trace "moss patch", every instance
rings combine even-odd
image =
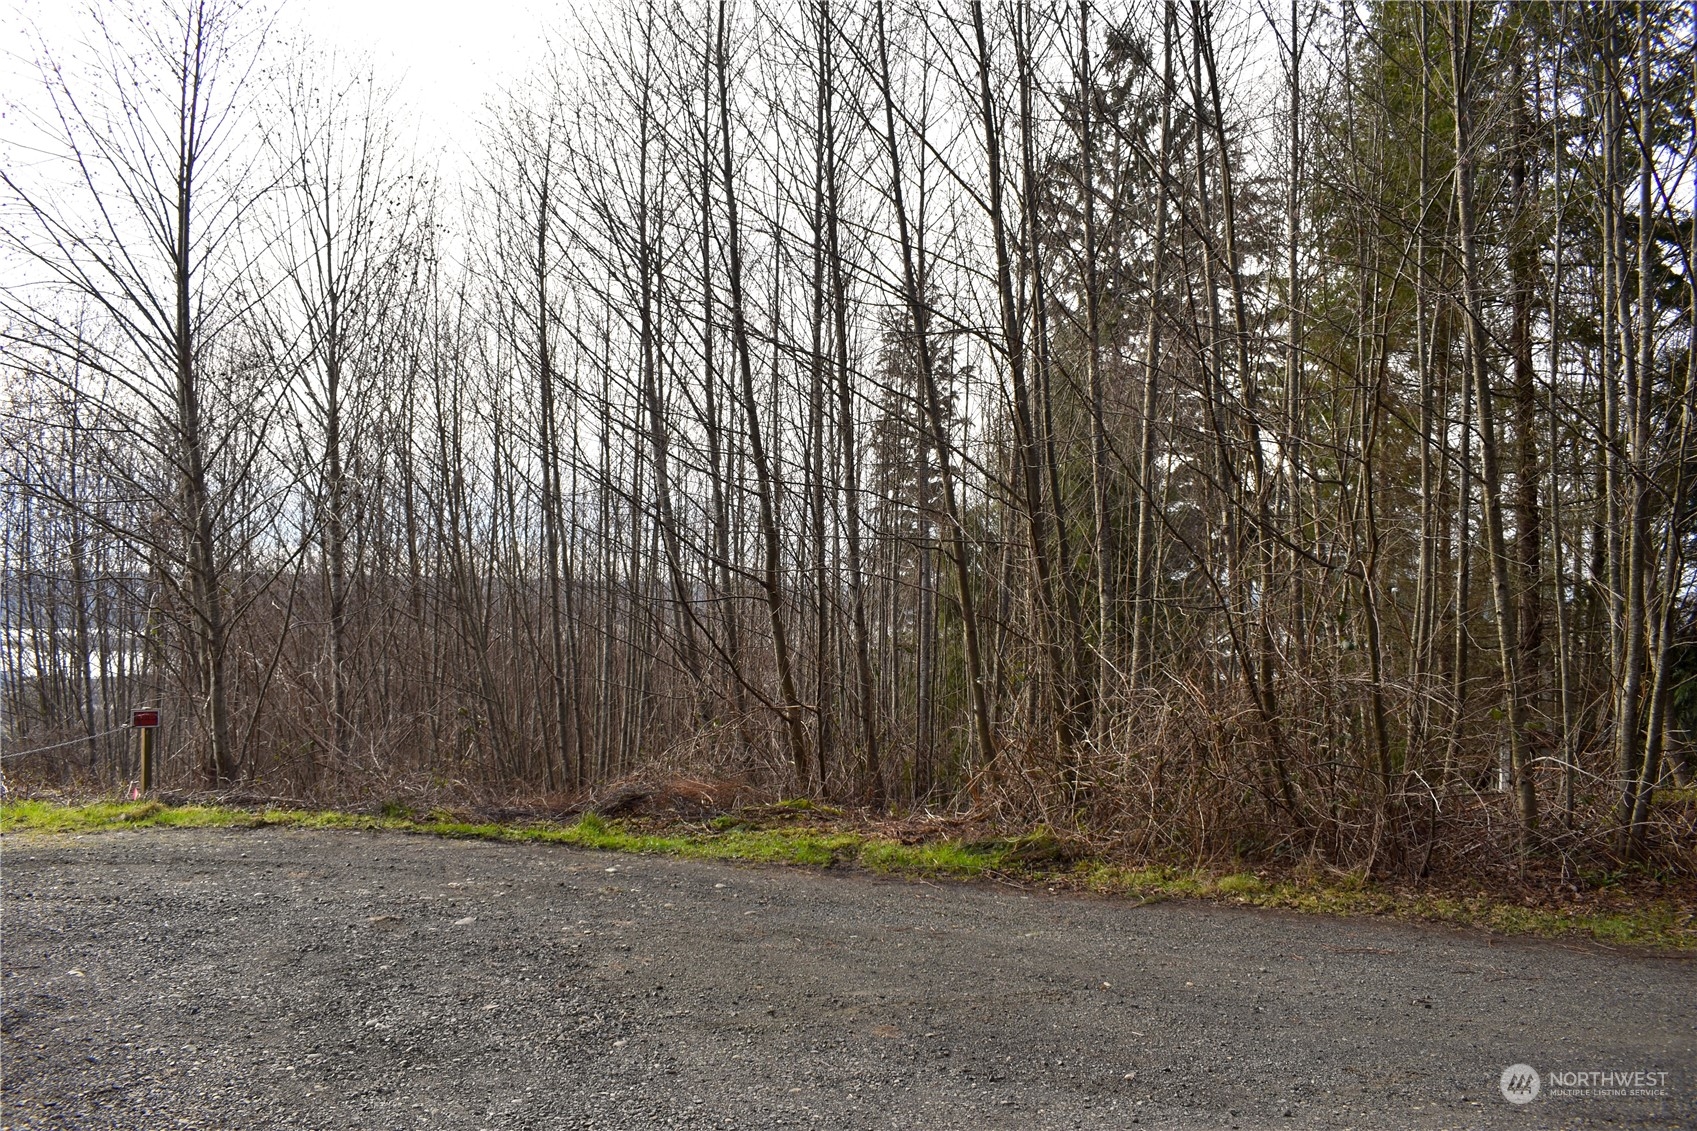
[[[860,866],[882,873],[945,877],[976,877],[992,871],[1005,871],[1008,862],[1005,848],[968,843],[955,840],[941,840],[912,845],[883,839],[872,839],[862,843],[858,859]]]
[[[1327,915],[1382,916],[1465,925],[1513,935],[1586,936],[1605,943],[1685,950],[1697,948],[1697,911],[1674,900],[1645,899],[1628,906],[1534,906],[1490,893],[1458,894],[1369,884],[1357,877],[1289,878],[1158,865],[1129,866],[1080,855],[1045,828],[1016,837],[974,840],[940,838],[911,843],[843,826],[826,807],[769,806],[699,825],[646,825],[587,814],[573,823],[466,821],[440,809],[414,817],[392,805],[375,815],[330,810],[244,809],[199,804],[169,805],[156,801],[100,801],[78,804],[23,800],[0,804],[0,835],[58,835],[153,827],[208,828],[295,827],[309,829],[379,830],[462,839],[554,843],[592,850],[819,867],[851,866],[889,875],[967,879],[992,875],[1051,888],[1143,899],[1194,898]]]

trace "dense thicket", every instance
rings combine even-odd
[[[1693,546],[1692,10],[1688,5],[1528,3],[1005,5],[685,5],[627,0],[486,111],[483,143],[455,195],[397,145],[382,84],[324,63],[236,6],[193,0],[100,17],[86,46],[43,44],[43,94],[17,122],[6,169],[4,667],[6,769],[129,778],[129,709],[162,705],[168,782],[250,780],[292,794],[393,788],[398,780],[504,791],[575,790],[644,769],[742,777],[768,787],[895,807],[974,805],[1112,835],[1147,853],[1299,854],[1415,873],[1514,853],[1683,852],[1697,663]]]

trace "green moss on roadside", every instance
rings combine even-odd
[[[155,800],[129,802],[97,802],[81,805],[63,805],[41,801],[20,801],[0,805],[0,832],[79,833],[118,828],[167,827],[222,827],[251,821],[251,815],[241,811],[207,806],[166,806]]]
[[[1018,837],[970,841],[944,839],[915,844],[826,827],[762,827],[750,818],[717,819],[708,825],[651,831],[588,813],[572,824],[466,822],[440,809],[416,818],[387,805],[380,817],[329,810],[241,809],[204,805],[166,805],[156,800],[66,804],[26,799],[0,804],[0,835],[77,834],[132,828],[291,827],[308,829],[390,831],[463,839],[551,843],[603,851],[821,867],[846,863],[884,874],[966,879],[993,873],[1047,886],[1143,899],[1202,898],[1308,913],[1349,916],[1390,916],[1479,927],[1506,934],[1589,937],[1611,944],[1697,950],[1697,924],[1689,910],[1669,901],[1648,901],[1627,909],[1534,908],[1485,895],[1465,896],[1378,888],[1355,876],[1269,881],[1245,871],[1220,875],[1203,869],[1157,865],[1131,868],[1091,858],[1073,861],[1068,848],[1044,827]],[[787,811],[820,814],[824,810],[785,803]]]
[[[1265,885],[1259,877],[1248,873],[1237,873],[1219,877],[1214,883],[1215,890],[1223,894],[1234,896],[1253,896],[1265,891]]]
[[[1211,882],[1203,872],[1158,865],[1129,868],[1088,860],[1077,867],[1073,873],[1086,889],[1104,894],[1134,896],[1149,899],[1180,897],[1202,897],[1212,894]]]
[[[944,877],[973,877],[1003,869],[1007,862],[1006,847],[990,843],[967,843],[951,840],[934,841],[913,845],[884,840],[871,840],[862,845],[859,860],[861,865],[875,871],[891,874],[910,874]]]

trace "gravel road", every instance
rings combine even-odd
[[[1433,927],[1295,916],[1183,902],[1140,905],[989,884],[943,885],[796,869],[744,867],[388,834],[266,830],[140,830],[78,837],[6,837],[0,845],[3,892],[3,1125],[8,1128],[766,1128],[1368,1128],[1697,1127],[1697,971],[1691,962]],[[1558,1095],[1552,1071],[1666,1072],[1665,1094],[1652,1098]],[[1544,1094],[1522,1107],[1504,1102],[1499,1074],[1521,1061],[1543,1072]]]

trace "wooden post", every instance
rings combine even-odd
[[[143,794],[150,792],[153,786],[154,734],[159,725],[160,712],[156,710],[134,710],[132,714],[131,727],[140,730],[140,789]]]

